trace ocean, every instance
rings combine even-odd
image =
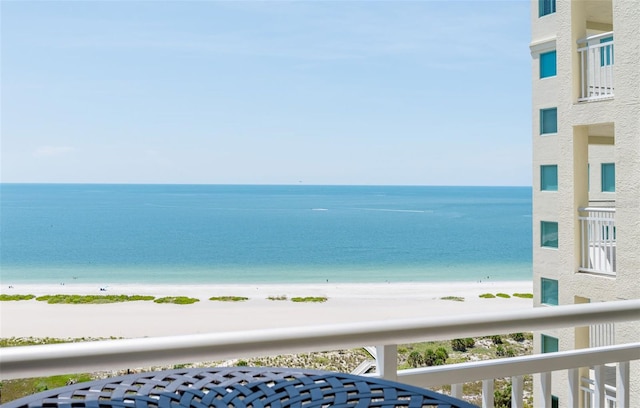
[[[266,185],[116,185],[94,184],[0,184],[0,278],[3,285],[15,283],[148,283],[159,284],[236,283],[411,282],[531,280],[531,187],[350,186]]]

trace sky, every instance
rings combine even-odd
[[[19,183],[320,184],[349,185],[474,185],[531,186],[531,111],[530,2],[525,0],[357,1],[1,1],[1,182]]]

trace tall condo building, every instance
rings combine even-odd
[[[533,251],[534,305],[540,307],[640,298],[640,0],[533,0],[531,4],[531,24],[533,147]],[[640,407],[640,360],[630,363],[584,368],[567,372],[555,372],[548,378],[537,379],[535,385],[535,406],[566,407],[615,407],[615,396],[621,393],[626,407]],[[640,341],[640,326],[635,322],[597,325],[535,333],[535,353],[544,353]]]

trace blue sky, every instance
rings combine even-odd
[[[531,119],[529,1],[478,1],[140,1],[2,1],[2,105],[2,182],[285,184],[468,185],[531,185]]]

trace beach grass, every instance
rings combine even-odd
[[[200,299],[190,297],[182,296],[168,296],[170,297],[165,297],[159,298],[154,300],[155,303],[164,304],[168,303],[177,304],[192,304],[200,301],[198,300]]]
[[[30,300],[35,298],[35,295],[30,294],[24,295],[16,294],[12,295],[4,294],[0,294],[0,301],[15,301],[26,300]]]
[[[284,301],[288,300],[288,297],[285,295],[280,295],[278,296],[271,296],[267,297],[268,300],[277,301]]]
[[[309,302],[314,303],[312,302],[320,303],[325,302],[329,299],[326,297],[292,297],[291,300],[293,302],[299,302],[297,303],[304,302]]]
[[[212,297],[208,299],[211,301],[219,301],[232,302],[245,301],[249,299],[248,297],[238,296],[220,296],[216,297]]]
[[[59,294],[55,295],[48,295],[37,297],[36,300],[46,302],[50,304],[97,304],[114,303],[134,301],[147,301],[154,300],[155,296],[131,295],[70,295]]]
[[[455,301],[464,302],[465,298],[464,297],[456,296],[447,296],[439,298],[442,300],[450,300]]]

